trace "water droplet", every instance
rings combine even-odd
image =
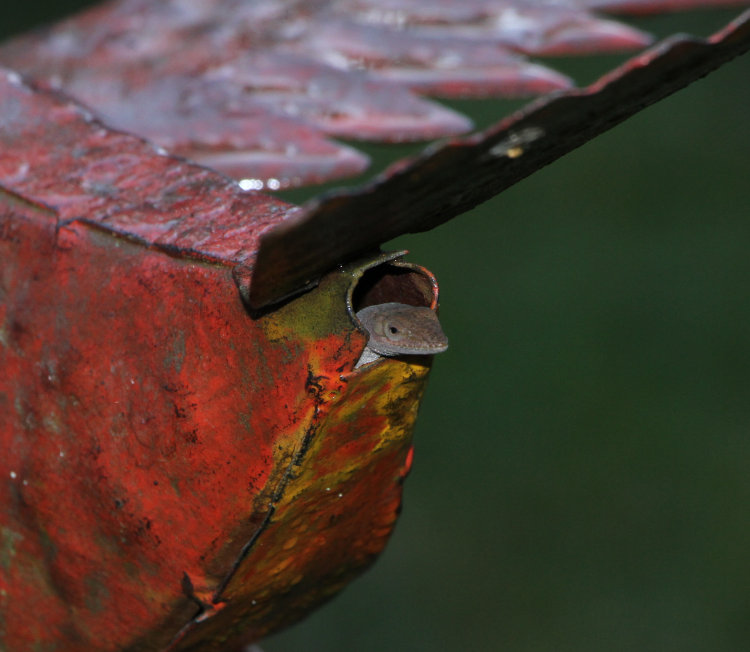
[[[6,78],[11,84],[19,86],[22,85],[22,80],[21,76],[17,73],[13,71],[6,71]]]
[[[264,186],[263,181],[259,179],[254,179],[247,178],[239,180],[238,184],[242,190],[246,191],[253,190],[262,190]]]

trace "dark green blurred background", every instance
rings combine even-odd
[[[442,320],[451,340],[451,350],[437,359],[416,433],[417,460],[406,487],[403,515],[388,549],[372,570],[329,605],[293,629],[265,642],[265,652],[505,651],[509,652],[750,651],[750,212],[750,55],[745,57],[638,116],[477,209],[431,233],[403,238],[393,245],[412,249],[410,259],[432,268],[442,283]],[[738,12],[729,11],[637,20],[638,25],[662,36],[680,30],[706,35]],[[43,11],[64,12],[65,3],[36,3],[3,10],[6,34],[44,18]],[[601,57],[595,60],[563,60],[554,63],[584,84],[623,58]],[[481,125],[500,118],[517,102],[460,103]],[[406,148],[371,147],[379,166]]]

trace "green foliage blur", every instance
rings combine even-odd
[[[391,246],[411,249],[410,259],[431,268],[441,282],[441,317],[452,348],[437,359],[416,432],[416,461],[405,489],[404,511],[391,543],[374,568],[321,611],[264,643],[265,652],[501,652],[746,652],[750,647],[750,142],[750,56],[745,56],[560,160],[477,209],[429,233],[402,238]],[[740,11],[682,14],[629,21],[660,36],[682,31],[706,36]],[[587,84],[625,57],[547,61]],[[502,117],[519,102],[453,102],[483,125]],[[409,148],[370,147],[378,169]],[[23,5],[7,32],[41,19]],[[65,3],[48,3],[59,13]]]

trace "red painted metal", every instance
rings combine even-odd
[[[571,86],[571,79],[539,63],[528,61],[523,54],[544,55],[632,49],[649,44],[650,36],[631,27],[595,16],[578,2],[544,5],[518,0],[511,6],[486,1],[412,2],[376,2],[348,1],[305,3],[277,0],[256,0],[251,2],[190,0],[120,0],[99,5],[43,31],[23,36],[0,46],[0,63],[77,96],[114,126],[146,136],[175,153],[203,162],[255,185],[275,189],[356,174],[367,166],[367,157],[324,136],[354,139],[401,141],[443,137],[469,131],[470,119],[417,95],[424,93],[453,97],[536,95]]]
[[[472,128],[468,118],[419,96],[427,94],[445,97],[530,96],[572,87],[572,79],[526,57],[621,51],[643,48],[652,41],[648,34],[620,22],[596,15],[594,11],[646,13],[698,6],[747,5],[747,0],[565,0],[549,4],[530,0],[446,0],[427,2],[408,0],[344,0],[304,3],[287,0],[117,0],[97,6],[49,28],[0,44],[0,63],[54,87],[61,87],[95,109],[109,124],[149,138],[172,151],[246,181],[247,187],[278,189],[357,174],[369,164],[366,156],[325,136],[364,140],[406,141],[457,135]]]
[[[430,361],[389,360],[353,370],[367,339],[353,315],[355,286],[364,273],[391,298],[435,306],[437,287],[428,271],[378,258],[331,273],[316,290],[267,314],[250,314],[234,279],[250,271],[259,231],[283,219],[289,206],[276,199],[241,192],[236,184],[208,170],[167,157],[140,139],[110,131],[67,100],[27,88],[13,73],[0,74],[0,387],[0,533],[0,642],[8,650],[212,650],[253,640],[295,620],[334,593],[371,562],[385,544],[397,515],[410,446],[411,431]]]
[[[368,302],[399,301],[435,307],[438,289],[428,271],[371,256],[332,271],[401,232],[431,228],[509,185],[642,107],[748,48],[748,14],[707,42],[673,39],[589,88],[542,101],[481,134],[451,143],[398,166],[364,190],[332,195],[299,209],[273,198],[246,192],[215,172],[175,159],[139,138],[112,131],[62,96],[34,91],[11,72],[0,73],[0,438],[3,454],[0,464],[0,641],[9,649],[218,650],[243,644],[294,621],[334,593],[371,562],[385,544],[398,512],[401,483],[412,461],[410,435],[430,361],[388,360],[355,371],[366,338],[353,313]],[[139,3],[113,3],[53,30],[46,40],[22,39],[5,47],[3,54],[53,84],[61,80],[112,112],[119,124],[135,128],[144,113],[160,117],[140,132],[241,176],[247,162],[273,160],[277,177],[316,179],[362,168],[364,159],[317,136],[316,129],[347,135],[400,138],[458,132],[469,125],[460,116],[418,100],[393,84],[448,94],[480,94],[489,87],[471,80],[472,73],[492,72],[491,88],[500,89],[506,64],[512,78],[532,69],[505,52],[487,53],[490,40],[535,53],[641,43],[644,36],[577,11],[546,14],[524,5],[538,40],[486,33],[495,15],[478,2],[440,3],[408,17],[422,49],[433,47],[436,34],[475,66],[435,72],[403,36],[383,25],[369,39],[362,25],[327,22],[342,37],[333,54],[367,61],[376,72],[365,76],[332,70],[324,61],[296,59],[327,35],[316,26],[282,52],[259,39],[256,53],[239,57],[249,33],[258,38],[257,9],[278,26],[283,3],[254,3],[250,12],[236,16],[236,30],[200,32],[210,40],[229,33],[231,58],[222,62],[184,37],[213,14],[178,13],[188,5],[167,3],[151,29],[136,28]],[[264,89],[281,78],[284,92],[247,100],[240,84]],[[316,289],[271,310],[252,311],[248,299],[261,307],[316,284]],[[280,105],[306,114],[307,126],[280,116],[265,113]],[[446,11],[470,38],[439,32]],[[538,69],[532,83],[565,86],[568,81]],[[409,61],[404,67],[366,44],[381,38],[390,54]],[[286,161],[306,161],[310,169],[284,173]],[[363,276],[376,291],[357,295]],[[376,5],[354,2],[365,14]],[[168,39],[159,29],[173,24]]]

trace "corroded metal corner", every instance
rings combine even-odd
[[[437,286],[431,274],[393,254],[377,255],[330,272],[314,289],[261,315],[253,315],[237,294],[237,277],[228,264],[173,255],[77,220],[56,229],[56,215],[0,194],[0,221],[7,237],[0,239],[5,294],[0,319],[0,444],[5,454],[0,457],[0,527],[13,543],[12,555],[0,567],[0,581],[6,594],[3,642],[9,649],[104,649],[143,650],[220,650],[225,643],[253,641],[302,617],[366,568],[384,547],[399,512],[402,482],[411,462],[411,436],[431,359],[391,358],[354,370],[368,339],[353,315],[358,304],[395,299],[420,305],[437,305]]]
[[[385,546],[400,511],[402,484],[412,462],[412,432],[430,368],[431,356],[386,359],[365,368],[354,369],[367,339],[353,313],[368,302],[397,301],[434,308],[437,304],[437,282],[424,268],[402,261],[403,251],[360,260],[328,274],[314,290],[292,300],[260,319],[269,342],[289,347],[307,361],[307,397],[304,402],[311,417],[285,440],[278,440],[275,467],[278,481],[268,515],[205,610],[174,640],[170,651],[216,651],[253,641],[296,621],[321,602],[326,601],[371,564]]]

